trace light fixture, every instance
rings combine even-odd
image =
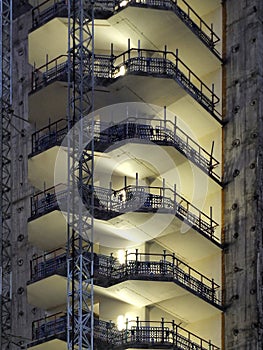
[[[114,78],[117,78],[121,76],[124,76],[126,73],[126,69],[124,65],[120,66],[120,67],[118,71],[114,76],[116,77]]]
[[[124,264],[126,259],[126,254],[124,250],[118,250],[117,255],[118,261],[121,263],[119,264]]]
[[[119,315],[117,318],[117,327],[119,331],[124,330],[125,328],[125,319],[123,315]]]

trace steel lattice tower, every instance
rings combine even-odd
[[[93,249],[92,245],[93,227],[93,220],[92,211],[88,214],[82,202],[78,197],[83,198],[83,185],[85,172],[85,181],[93,187],[93,151],[84,155],[82,150],[84,129],[83,118],[92,110],[93,98],[89,98],[88,93],[91,89],[93,97],[93,57],[94,53],[92,35],[94,26],[93,13],[93,5],[91,1],[77,0],[71,0],[68,6],[69,49],[68,56],[68,127],[69,133],[73,124],[75,126],[68,140],[68,240],[67,248],[68,256],[68,293],[67,304],[68,326],[68,335],[67,339],[68,349],[93,349]]]
[[[11,328],[11,305],[12,291],[11,287],[12,283],[11,252],[11,199],[11,141],[12,87],[12,0],[4,0],[0,2],[0,44],[1,66],[0,72],[1,86],[0,99],[1,117],[0,130],[1,138],[0,146],[1,162],[1,184],[0,188],[1,214],[1,229],[0,234],[1,238],[0,257],[0,297],[1,309],[0,320],[1,324],[0,329],[0,346],[1,350],[9,349],[11,340],[10,338]]]

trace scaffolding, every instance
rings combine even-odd
[[[68,84],[68,132],[73,124],[77,125],[68,139],[68,180],[67,203],[68,234],[67,249],[67,339],[68,349],[93,349],[93,249],[92,245],[93,225],[92,209],[87,213],[84,205],[78,198],[77,192],[82,193],[83,171],[88,175],[88,182],[93,187],[93,167],[83,170],[83,118],[93,109],[93,100],[88,98],[88,89],[90,85],[94,86],[92,61],[94,56],[93,37],[94,22],[93,5],[91,1],[77,0],[68,2],[68,58],[67,62]],[[93,165],[93,154],[92,150],[85,154]],[[87,256],[86,252],[92,253]]]
[[[1,204],[0,253],[0,333],[0,346],[1,350],[10,349],[11,338],[11,318],[12,278],[11,249],[11,203],[12,199],[11,192],[11,127],[12,105],[12,0],[4,0],[0,2],[0,53],[1,59],[0,78],[1,82],[0,101],[1,114],[0,133],[1,140],[0,147],[1,160],[0,164],[1,170],[1,175],[0,198]]]

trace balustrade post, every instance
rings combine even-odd
[[[179,52],[177,47],[175,54],[176,56],[176,74],[178,70],[178,52]]]
[[[215,86],[213,82],[212,87],[212,111],[214,111],[214,107],[215,93],[214,95]]]
[[[164,343],[164,318],[161,318],[161,343]]]
[[[125,268],[124,266],[125,270],[125,274],[127,277],[128,273],[128,252],[126,249],[125,254]]]
[[[212,239],[213,233],[213,221],[212,216],[213,218],[212,206],[210,206],[210,234]]]
[[[48,58],[48,54],[46,54],[46,67],[45,71],[47,74],[48,69],[48,65],[49,59]],[[57,63],[56,65],[56,71],[57,69]]]
[[[166,74],[167,72],[167,68],[166,70],[167,66],[166,68],[167,56],[167,45],[165,45],[164,50],[164,54],[163,61],[164,59],[163,64],[163,70],[164,68],[163,74]]]
[[[162,191],[163,189],[163,193],[162,196],[163,194],[162,202],[162,206],[164,209],[165,205],[165,178],[163,178],[163,187]]]
[[[173,345],[177,345],[177,325],[176,325],[174,320],[172,320],[172,343]]]
[[[173,253],[172,255],[173,269],[175,266],[175,261],[176,257],[175,259],[175,253]]]
[[[113,78],[114,66],[114,47],[112,42],[111,44],[111,48],[110,63],[110,78]]]
[[[131,50],[130,43],[130,38],[128,38],[128,61],[130,61],[130,48]]]
[[[164,107],[164,130],[166,133],[167,123],[167,110],[165,105]]]
[[[110,254],[110,255],[110,259],[111,260],[108,260],[107,258],[107,274],[109,278],[110,277],[111,278],[112,277],[113,267],[113,262],[114,258],[113,257],[113,253]],[[109,261],[110,261],[110,266],[109,266],[108,262],[109,264]]]
[[[213,277],[212,279],[212,299],[213,303],[215,299],[215,283]]]
[[[137,315],[136,320],[136,342],[139,342],[140,338],[140,336],[139,331],[140,333],[139,328],[139,318]]]
[[[174,184],[174,209],[176,212],[176,184]]]
[[[177,117],[175,114],[174,119],[174,142],[176,137],[177,131]]]
[[[109,204],[110,204],[109,208],[111,213],[112,209],[112,183],[111,181],[109,185],[110,189],[110,200],[109,198],[110,202]],[[108,210],[108,205],[107,208]]]
[[[128,330],[129,332],[128,327],[128,322],[129,324],[128,318],[126,318],[126,322],[125,337],[125,343],[128,343]]]
[[[135,274],[138,275],[138,263],[139,265],[138,258],[138,249],[136,249],[135,254]]]
[[[162,267],[161,272],[164,276],[167,272],[166,265],[166,250],[163,250],[163,256]]]

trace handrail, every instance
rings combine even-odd
[[[222,119],[221,115],[215,108],[220,100],[214,91],[214,85],[210,88],[178,57],[178,52],[174,53],[170,51],[154,50],[132,48],[118,55],[95,55],[94,60],[94,73],[97,80],[100,79],[109,83],[123,75],[128,74],[150,74],[157,77],[166,77],[174,80],[191,96],[204,108],[222,125]],[[31,93],[43,87],[57,79],[66,79],[67,67],[67,59],[63,60],[64,54],[38,68],[33,70],[32,77]]]
[[[41,3],[33,8],[32,11],[32,30],[36,29],[42,25],[46,23],[57,16],[61,15],[62,16],[67,16],[68,12],[67,5],[67,0],[53,0],[53,4],[51,6],[47,6],[50,2],[50,0],[46,0]]]
[[[67,73],[67,55],[60,55],[38,67],[34,67],[31,74],[31,91],[35,91],[47,84],[53,79],[57,78],[57,77]]]
[[[137,249],[136,251],[125,255],[125,262],[121,263],[112,255],[108,256],[100,254],[94,254],[94,284],[106,287],[131,279],[158,280],[172,281],[184,288],[221,308],[221,299],[218,294],[220,286],[214,280],[207,277],[178,258],[174,253],[170,254],[165,251],[161,254],[153,253],[138,253]],[[62,249],[58,249],[51,252],[43,254],[31,260],[30,264],[31,268],[31,274],[30,283],[37,281],[52,275],[55,273],[62,274],[66,273],[66,253]]]
[[[142,212],[153,212],[168,213],[172,214],[192,227],[205,237],[217,245],[221,247],[220,240],[215,234],[215,230],[219,225],[213,220],[211,211],[209,216],[200,210],[183,197],[175,190],[166,187],[138,186],[129,185],[121,189],[115,190],[94,186],[94,201],[95,217],[105,220],[131,211]],[[58,201],[61,205],[65,202],[67,195],[67,190],[58,191],[55,186],[47,190],[38,193],[31,197],[31,215],[29,221],[34,219],[49,212],[59,208]],[[83,202],[89,211],[90,205],[92,187],[84,185],[82,190]]]
[[[215,45],[220,41],[220,37],[214,32],[212,25],[210,27],[185,0],[129,0],[125,1],[121,0],[114,0],[110,1],[104,0],[96,0],[94,6],[95,14],[95,18],[102,18],[106,19],[118,12],[129,6],[136,7],[147,7],[165,10],[172,10],[185,25],[214,53],[217,58],[221,59],[220,53],[216,50]],[[67,5],[66,0],[53,0],[52,6],[46,7],[50,0],[46,0],[32,9],[32,30],[33,30],[46,23],[57,16],[67,16]]]
[[[61,312],[36,320],[32,323],[32,339],[33,341],[48,337],[48,336],[57,335],[60,333],[64,333],[66,329],[67,323],[67,318],[65,314]]]
[[[99,339],[112,346],[119,349],[124,349],[130,345],[150,345],[152,344],[162,346],[162,348],[171,348],[171,346],[179,349],[192,350],[190,349],[201,350],[219,350],[219,347],[180,326],[173,321],[165,321],[163,317],[160,321],[141,321],[138,316],[135,320],[126,321],[125,329],[119,331],[114,323],[96,319],[94,323],[94,340]],[[33,336],[33,343],[28,345],[33,347],[37,340],[38,341],[44,340],[51,336],[55,336],[57,329],[59,333],[63,333],[62,328],[64,324],[64,333],[66,333],[66,316],[57,314],[32,322]]]
[[[174,121],[163,119],[129,117],[114,125],[110,122],[95,121],[94,126],[94,133],[95,149],[101,150],[102,147],[106,151],[109,146],[115,142],[133,138],[135,143],[137,138],[145,140],[161,145],[173,146],[182,154],[189,159],[218,183],[220,184],[220,177],[214,170],[219,164],[216,158],[202,147],[182,129],[177,125],[176,116]],[[32,151],[29,157],[36,155],[56,145],[60,145],[64,138],[67,134],[68,128],[66,119],[59,119],[57,122],[51,123],[32,134],[31,143],[32,141]]]
[[[56,145],[60,145],[66,135],[68,131],[67,120],[63,118],[60,119],[52,123],[50,123],[46,126],[34,132],[31,136],[31,150],[32,150],[29,156],[30,157],[31,157],[48,149]]]

